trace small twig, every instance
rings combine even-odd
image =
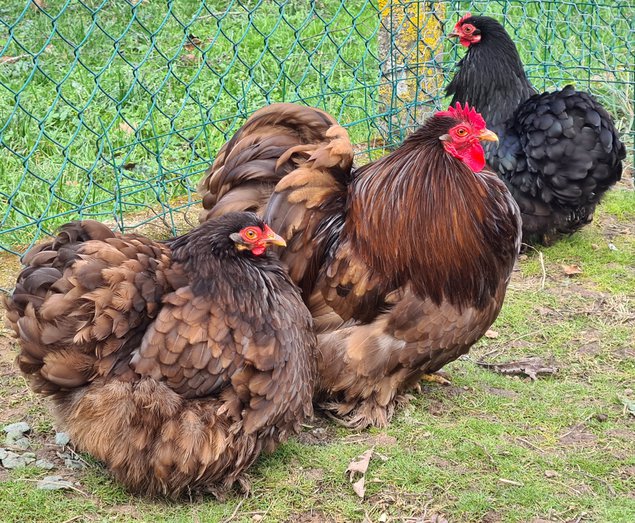
[[[71,522],[76,520],[84,516],[82,515],[78,515],[73,517],[69,519],[68,519],[61,523],[71,523]]]
[[[574,493],[575,495],[580,496],[582,495],[582,492],[562,482],[557,481],[547,477],[547,481],[554,484],[562,486],[568,489]]]
[[[508,484],[516,486],[524,486],[524,484],[520,482],[503,478],[498,478],[498,481],[502,483]]]
[[[580,523],[580,521],[588,514],[587,512],[583,512],[572,522],[575,523]]]
[[[89,497],[89,495],[85,492],[71,485],[69,485],[64,487],[75,491],[87,497]],[[40,481],[42,481],[38,479],[20,478],[16,480],[20,481],[36,483]]]
[[[228,523],[233,520],[236,516],[245,499],[246,498],[242,498],[236,506],[233,512],[228,518],[223,520],[221,523]]]
[[[529,441],[521,437],[516,437],[516,440],[527,445],[535,450],[536,450],[541,453],[544,453],[544,450],[539,447],[535,445]]]
[[[494,355],[494,358],[498,356],[499,354],[503,349],[503,347],[498,347],[494,349],[489,351],[482,355],[481,355],[479,359],[482,360],[487,357],[490,356]],[[469,359],[469,358],[470,357],[466,358]]]
[[[499,342],[500,345],[506,345],[515,341],[518,341],[522,339],[533,335],[542,333],[544,331],[542,330],[537,330],[526,333],[511,339],[504,342]]]
[[[605,480],[582,470],[578,467],[578,472],[583,475],[588,477],[605,485],[613,497],[616,497],[617,495],[613,487]]]
[[[538,254],[541,267],[542,274],[541,285],[541,290],[544,290],[546,278],[546,271],[544,261],[544,257],[542,251],[538,251],[537,249],[530,245],[523,243],[526,247],[531,249],[537,253]]]

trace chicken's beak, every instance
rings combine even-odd
[[[285,240],[279,235],[277,234],[267,226],[265,231],[267,235],[264,240],[267,245],[275,245],[284,247],[287,245]]]
[[[268,244],[276,245],[279,246],[284,247],[287,245],[286,241],[282,237],[277,234],[273,233],[273,236],[268,237],[266,240]]]
[[[479,140],[483,141],[487,141],[498,142],[499,140],[497,135],[493,132],[487,129],[483,130],[478,136]]]
[[[458,37],[460,36],[459,33],[454,30],[447,35],[450,38]]]

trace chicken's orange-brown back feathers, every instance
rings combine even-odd
[[[34,390],[47,394],[82,386],[96,377],[108,375],[119,361],[123,361],[139,343],[148,325],[159,311],[162,296],[169,287],[164,272],[170,263],[169,248],[140,236],[121,237],[99,222],[85,221],[67,224],[56,239],[35,248],[25,256],[24,261],[28,266],[19,276],[12,298],[5,300],[8,321],[21,341],[22,349],[18,357],[18,364],[31,381]]]
[[[337,123],[329,114],[319,109],[287,103],[278,103],[265,107],[254,113],[233,137],[220,150],[215,160],[199,184],[199,191],[203,198],[203,208],[199,217],[201,221],[233,211],[252,211],[262,215],[276,183],[297,166],[293,156],[300,153],[308,154],[331,140],[326,134],[329,128]]]

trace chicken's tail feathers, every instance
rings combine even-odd
[[[170,264],[168,247],[140,237],[114,234],[107,226],[93,220],[65,224],[57,236],[29,251],[24,258],[25,267],[19,275],[12,295],[4,298],[7,323],[14,333],[20,346],[17,363],[35,391],[47,395],[68,392],[85,385],[97,377],[111,372],[138,345],[147,325],[158,312],[162,296],[168,287],[164,270]]]
[[[214,162],[198,185],[203,199],[203,209],[199,215],[200,221],[232,211],[252,211],[262,215],[276,184],[290,172],[310,159],[324,163],[326,167],[342,170],[349,174],[352,164],[352,148],[346,132],[331,115],[319,109],[288,103],[280,103],[267,106],[254,113],[230,140],[220,150]]]
[[[534,96],[521,106],[516,117],[516,134],[526,138],[521,144],[527,159],[527,180],[534,172],[535,184],[534,192],[541,193],[544,202],[553,202],[567,209],[596,204],[605,192],[621,178],[626,149],[615,126],[612,118],[602,105],[586,92],[577,91],[571,86],[566,86],[563,90]]]

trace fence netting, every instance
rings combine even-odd
[[[175,228],[175,214],[196,202],[196,183],[221,146],[254,110],[274,101],[295,101],[324,108],[346,125],[361,154],[393,146],[434,110],[448,105],[441,91],[465,50],[445,36],[465,11],[493,16],[503,21],[517,43],[533,85],[545,91],[571,83],[596,95],[614,116],[627,144],[631,165],[634,147],[635,67],[635,12],[632,1],[418,1],[356,0],[34,0],[25,2],[0,0],[0,250],[17,255],[62,223],[79,217],[110,221],[124,231],[160,217],[170,228]]]

